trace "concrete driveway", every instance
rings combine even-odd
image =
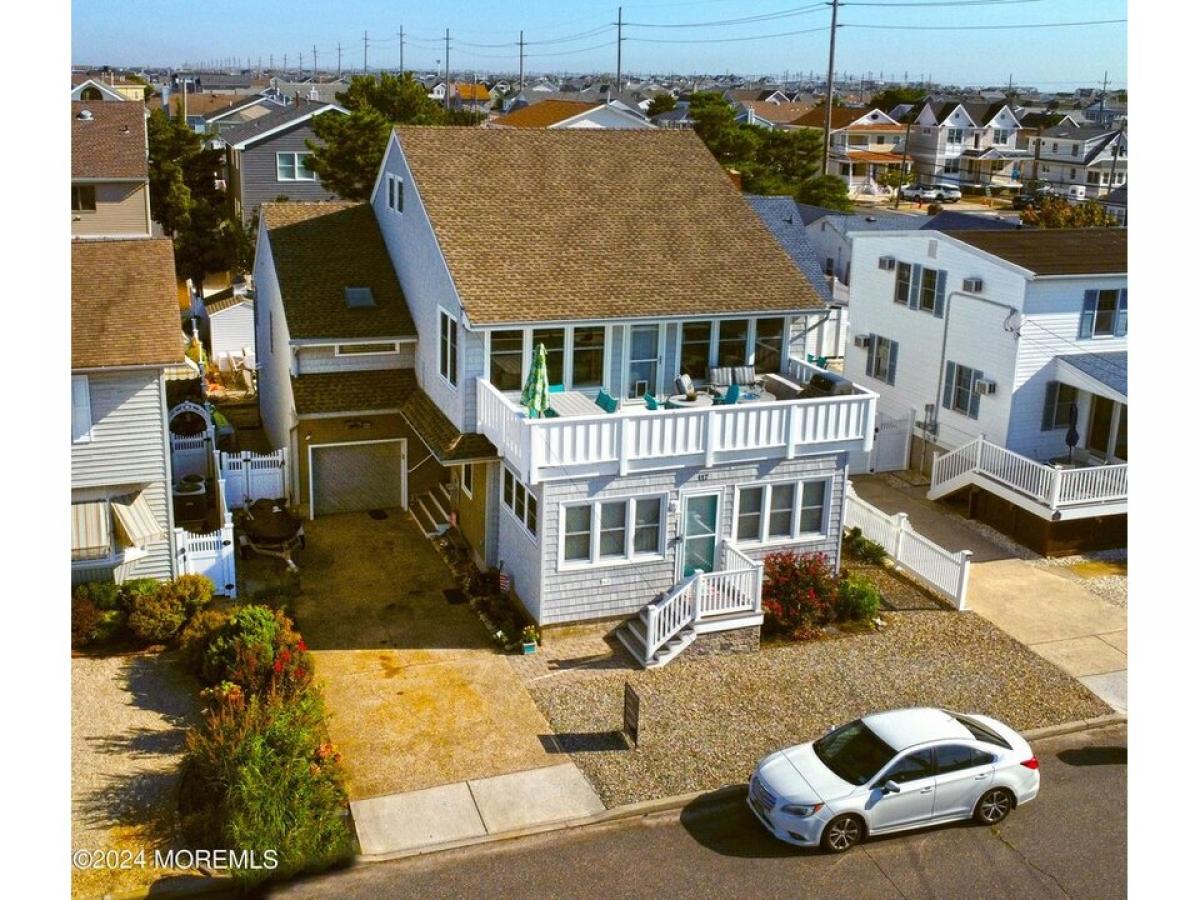
[[[332,739],[344,755],[352,801],[563,763],[563,756],[550,752],[542,739],[553,733],[504,656],[496,652],[476,614],[465,604],[451,605],[442,590],[455,586],[449,569],[406,512],[396,508],[383,519],[373,519],[366,512],[324,517],[305,523],[307,546],[300,558],[300,592],[292,604],[299,627],[314,654],[317,678],[324,683]]]
[[[1126,610],[1101,599],[1060,568],[1043,565],[1031,552],[1015,553],[970,525],[948,505],[924,498],[924,488],[911,486],[885,476],[854,476],[854,491],[863,499],[888,513],[906,512],[914,529],[952,551],[966,549],[973,552],[968,594],[968,607],[1075,677],[1116,710],[1126,712]]]

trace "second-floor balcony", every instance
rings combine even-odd
[[[687,408],[648,409],[640,403],[623,405],[611,414],[595,406],[591,395],[573,391],[551,396],[555,417],[531,418],[514,392],[502,392],[481,378],[477,383],[477,430],[487,436],[522,480],[528,484],[557,479],[588,477],[769,459],[790,459],[804,455],[871,449],[877,394],[855,386],[855,393],[838,396],[800,397],[813,375],[825,371],[794,358],[788,362],[787,375],[770,375],[742,401],[729,405],[713,403]]]

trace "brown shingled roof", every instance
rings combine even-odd
[[[497,458],[497,452],[493,444],[482,434],[460,432],[423,390],[414,387],[401,409],[402,415],[441,464]]]
[[[876,110],[862,107],[844,107],[835,105],[831,112],[831,129],[844,129],[852,123]],[[818,127],[823,128],[825,123],[825,110],[824,103],[811,108],[809,112],[794,120],[792,124],[808,127]]]
[[[418,386],[412,369],[385,369],[381,370],[352,370],[298,375],[292,378],[293,396],[298,416],[308,416],[330,414],[399,411]]]
[[[602,105],[594,102],[557,100],[545,100],[530,105],[495,119],[491,124],[497,126],[520,128],[545,128]]]
[[[371,207],[365,203],[341,202],[308,202],[264,203],[260,210],[269,235],[271,250],[291,338],[297,340],[321,338],[391,338],[414,337],[417,333]],[[370,287],[376,306],[367,308],[348,308],[344,292],[347,287]]]
[[[171,239],[140,239],[118,240],[77,240],[72,242],[72,369],[126,366],[175,364],[183,360],[176,280]]]
[[[465,101],[486,101],[491,99],[490,94],[486,85],[482,83],[474,83],[460,82],[454,84],[454,89],[457,96]]]
[[[688,315],[797,310],[824,306],[817,294],[730,181],[724,170],[693,132],[670,130],[489,129],[400,126],[395,131],[469,319],[475,324]],[[513,233],[524,236],[519,254],[505,248]]]
[[[98,102],[72,102],[72,178],[146,178],[148,173],[145,116],[146,112],[143,103]],[[90,114],[90,118],[80,115],[85,112]]]
[[[949,231],[949,236],[1029,270],[1038,275],[1098,275],[1127,273],[1127,233],[1124,227],[1068,229],[1040,229]]]
[[[792,102],[778,103],[753,100],[755,101],[741,101],[742,106],[752,109],[756,117],[767,120],[776,124],[785,124],[794,123],[814,108],[813,104]]]

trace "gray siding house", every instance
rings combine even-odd
[[[167,580],[178,573],[172,508],[165,391],[165,370],[181,361],[182,351],[172,247],[170,239],[142,239],[72,242],[72,444],[71,448],[72,582],[148,577]]]
[[[247,223],[251,221],[263,203],[285,198],[290,201],[322,201],[336,199],[336,195],[322,184],[308,164],[312,153],[306,142],[317,140],[311,122],[315,116],[331,113],[346,115],[347,111],[336,104],[311,102],[301,98],[244,124],[222,130],[221,137],[227,146],[228,191],[233,200],[235,214]]]

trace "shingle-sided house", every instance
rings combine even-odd
[[[72,583],[91,580],[125,580],[138,577],[169,578],[178,573],[172,514],[165,383],[165,370],[182,362],[182,351],[172,245],[170,239],[145,239],[72,241],[72,436],[71,455]]]
[[[1124,130],[1090,125],[1079,126],[1062,125],[1043,130],[1029,140],[1033,159],[1024,164],[1025,180],[1047,186],[1057,194],[1075,199],[1097,199],[1105,197],[1111,190],[1125,183],[1128,167],[1128,139]]]
[[[846,182],[849,191],[852,195],[890,193],[891,189],[877,183],[878,177],[887,172],[901,169],[904,159],[902,152],[905,127],[880,109],[836,107],[831,110],[830,153],[827,174],[836,175]],[[793,122],[796,126],[814,129],[824,129],[825,109],[821,104]]]
[[[799,397],[815,370],[794,356],[794,345],[827,307],[697,137],[690,132],[398,127],[388,145],[370,205],[418,335],[411,365],[410,401],[440,412],[456,442],[484,441],[500,459],[434,460],[454,486],[455,515],[480,564],[504,566],[515,594],[533,619],[545,627],[596,619],[627,622],[618,633],[647,665],[663,662],[697,639],[756,646],[761,617],[761,558],[772,550],[824,551],[837,564],[848,454],[871,447],[875,395],[861,388],[842,396]],[[551,416],[531,417],[519,397],[537,346],[546,348]],[[676,383],[686,372],[699,390],[690,398]],[[509,250],[513,233],[524,235],[519,249]]]
[[[322,201],[336,199],[336,195],[324,186],[309,165],[311,153],[306,141],[317,140],[312,127],[312,118],[326,114],[345,115],[348,111],[335,104],[316,103],[299,98],[288,106],[275,106],[267,113],[237,126],[222,130],[221,136],[227,145],[228,191],[234,202],[235,213],[249,223],[262,203],[285,197],[290,201]]]
[[[1019,119],[1004,101],[990,103],[931,100],[925,103],[916,117],[909,133],[909,153],[913,159],[914,170],[922,181],[940,181],[989,187],[1019,187],[1021,163],[1030,157],[1029,151],[1018,149]]]
[[[152,227],[149,196],[146,109],[142,103],[122,102],[79,101],[71,103],[72,157],[71,202],[71,232],[74,237],[125,237],[150,236]]]
[[[598,102],[559,100],[544,100],[530,104],[498,117],[487,123],[487,127],[496,128],[602,129],[652,129],[656,127],[646,119],[617,106]]]
[[[1045,553],[1069,552],[1124,541],[1127,461],[1127,293],[1126,232],[1123,228],[862,233],[854,234],[855,276],[851,284],[850,317],[854,345],[847,350],[845,374],[879,392],[879,413],[914,420],[912,462],[931,474],[931,498],[966,493],[970,512]]]

